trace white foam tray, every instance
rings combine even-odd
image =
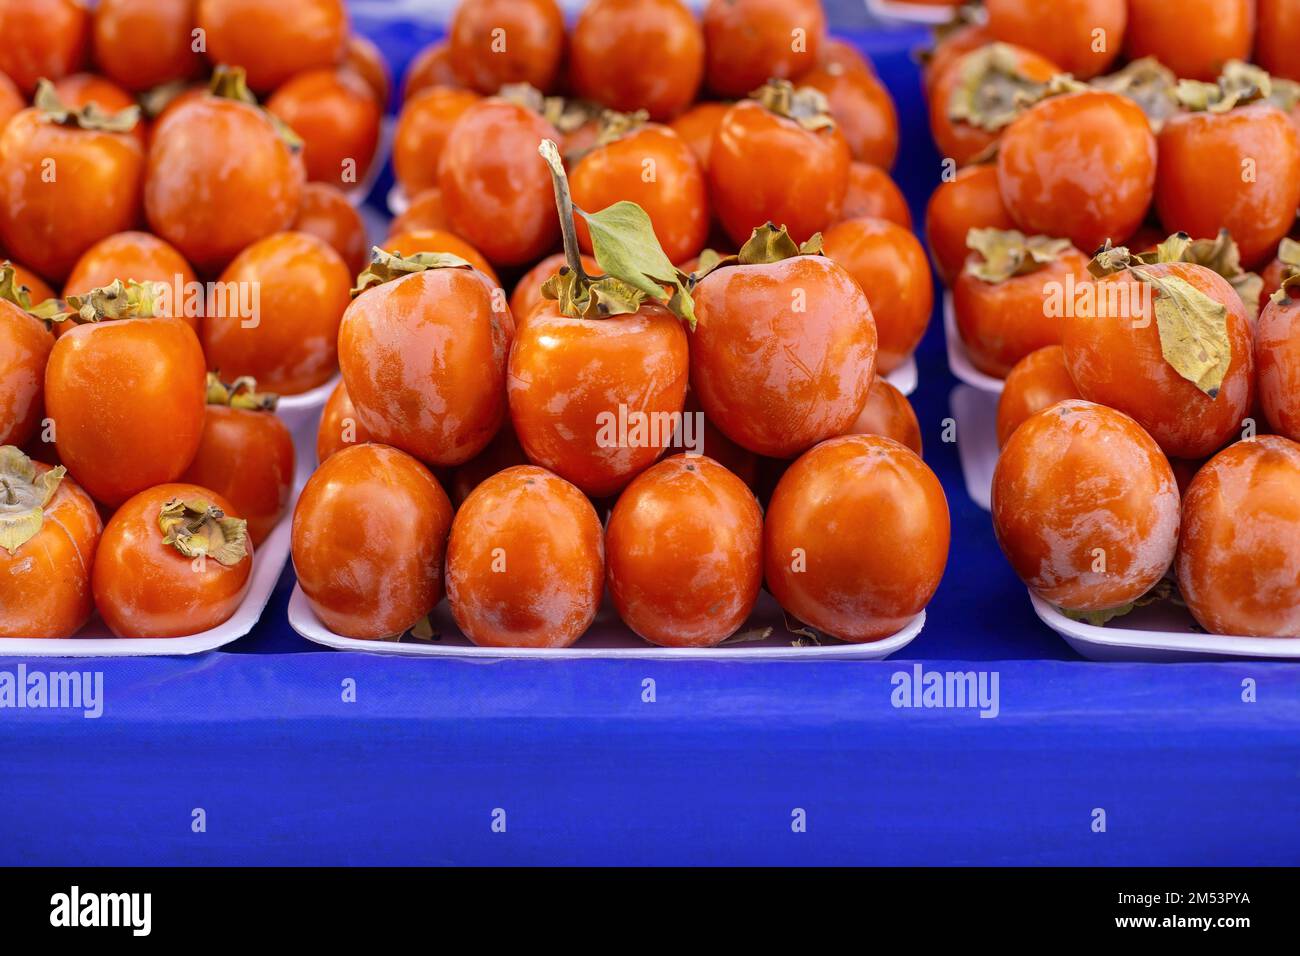
[[[295,436],[295,443],[310,437],[310,461],[315,462],[315,433],[324,405],[341,379],[341,375],[336,373],[327,383],[309,391],[296,395],[280,396],[277,406],[277,412]],[[304,433],[310,430],[310,436]]]
[[[1245,658],[1300,659],[1300,638],[1263,638],[1207,634],[1196,629],[1192,617],[1186,609],[1166,603],[1139,609],[1102,627],[1074,620],[1066,616],[1048,602],[1030,592],[1030,600],[1038,617],[1083,656],[1094,661],[1159,662]]]
[[[454,658],[466,660],[525,659],[544,660],[609,659],[706,660],[716,661],[879,660],[893,655],[911,643],[924,627],[925,611],[917,615],[903,630],[878,642],[859,644],[834,643],[793,647],[794,636],[785,630],[780,609],[768,594],[762,591],[757,607],[746,627],[772,626],[773,635],[763,641],[745,642],[711,648],[665,648],[645,643],[621,623],[607,601],[590,630],[573,647],[558,649],[516,648],[483,648],[472,644],[457,628],[444,600],[435,611],[432,623],[441,636],[436,642],[422,642],[407,638],[401,641],[371,641],[342,637],[322,625],[300,588],[296,585],[288,607],[289,622],[295,631],[310,641],[333,649],[405,657]]]
[[[1005,384],[1004,380],[986,374],[978,370],[973,363],[957,328],[952,293],[946,290],[943,297],[943,310],[944,328],[948,361],[951,372],[958,380],[981,391],[997,395],[1001,393]]]
[[[911,355],[904,364],[884,376],[886,380],[896,388],[905,396],[910,396],[915,390],[918,384],[918,371],[914,355]]]
[[[997,442],[997,422],[998,396],[975,388],[969,385],[963,384],[955,387],[950,395],[950,409],[956,425],[957,447],[967,493],[976,504],[987,511],[991,509],[991,490],[993,475],[1000,452]]]
[[[929,4],[910,3],[905,0],[865,0],[867,10],[879,19],[931,24],[943,24],[951,20],[958,9],[957,5],[948,6]]]

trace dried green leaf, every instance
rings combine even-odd
[[[688,294],[676,295],[678,291],[685,293],[688,278],[671,263],[656,238],[649,217],[639,205],[628,201],[621,201],[596,213],[590,213],[575,207],[576,212],[586,221],[591,239],[593,256],[603,271],[611,277],[644,293],[646,297],[668,305],[693,329],[695,324],[693,302]],[[666,293],[665,286],[674,291]]]
[[[0,546],[12,556],[27,542],[39,533],[43,525],[45,507],[54,496],[66,470],[62,465],[39,473],[34,462],[16,446],[0,446]]]
[[[1156,293],[1154,307],[1163,356],[1172,368],[1212,399],[1217,396],[1231,361],[1231,345],[1228,334],[1226,306],[1207,295],[1185,280],[1173,275],[1159,276],[1144,268],[1131,269],[1134,277],[1151,285]]]
[[[1136,609],[1175,598],[1176,590],[1171,579],[1165,578],[1160,581],[1146,594],[1126,604],[1113,608],[1096,611],[1076,611],[1063,608],[1057,608],[1067,618],[1100,627],[1118,618],[1128,615]]]
[[[371,264],[357,276],[357,285],[350,291],[354,298],[368,289],[418,273],[441,268],[473,268],[472,264],[464,259],[449,253],[434,253],[426,252],[404,255],[398,250],[388,251],[376,246],[372,248]]]
[[[967,236],[967,247],[979,254],[979,259],[971,259],[965,268],[968,273],[987,283],[998,283],[1015,276],[1030,274],[1057,260],[1072,247],[1069,240],[1038,235],[1029,237],[1016,230],[987,229],[971,229]]]

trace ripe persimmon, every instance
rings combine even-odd
[[[93,103],[104,113],[113,114],[127,110],[137,105],[136,100],[130,92],[99,74],[80,72],[71,74],[53,82],[52,89],[65,108],[73,110],[83,109]],[[142,118],[129,132],[147,149],[148,137],[148,123]]]
[[[436,230],[450,231],[452,227],[443,204],[441,190],[435,186],[421,191],[409,200],[407,208],[393,219],[389,228],[392,233],[411,231]]]
[[[365,223],[361,215],[339,188],[326,183],[312,182],[304,185],[296,218],[290,230],[312,235],[326,242],[342,257],[350,273],[354,276],[365,268],[369,257],[369,245]]]
[[[1296,44],[1300,42],[1300,6],[1292,0],[1257,0],[1257,30],[1254,54],[1256,62],[1271,74],[1295,81],[1300,81],[1300,61],[1295,57]]]
[[[178,250],[165,241],[145,232],[129,231],[109,236],[93,245],[77,260],[64,285],[63,296],[85,295],[93,290],[111,285],[115,280],[160,283],[169,288],[167,303],[159,303],[158,314],[182,319],[197,330],[203,304],[201,293],[196,292],[197,275]],[[70,323],[61,323],[55,328],[59,335],[71,328]]]
[[[912,229],[912,217],[906,198],[889,174],[879,168],[866,163],[855,161],[850,166],[848,186],[841,211],[842,220],[865,218],[886,219],[908,230]]]
[[[514,432],[512,424],[506,420],[486,448],[477,456],[453,470],[448,481],[448,491],[454,507],[459,508],[475,488],[485,480],[510,467],[530,464]]]
[[[344,68],[352,70],[364,80],[370,89],[381,112],[387,108],[392,84],[392,78],[388,63],[383,53],[375,43],[366,36],[353,33],[348,38],[343,63]]]
[[[434,85],[413,93],[403,106],[394,131],[393,161],[396,178],[408,197],[414,197],[438,185],[439,160],[450,129],[467,109],[479,102],[480,97],[472,91],[450,87]]]
[[[432,86],[443,86],[454,87],[464,85],[451,66],[449,44],[445,39],[425,47],[417,53],[411,62],[404,77],[402,93],[403,101],[408,100],[423,89]]]
[[[336,65],[343,58],[348,34],[348,18],[344,0],[277,0],[273,4],[261,0],[197,0],[197,26],[205,32],[208,56],[212,63],[242,68],[247,74],[249,86],[260,93],[271,91],[299,72]]]
[[[720,102],[702,102],[696,104],[673,119],[669,125],[691,149],[704,170],[708,169],[714,136],[723,116],[731,109],[732,104]]]
[[[1017,362],[1006,377],[1005,384],[998,401],[997,422],[998,448],[1004,447],[1018,426],[1037,413],[1061,401],[1081,398],[1065,364],[1063,348],[1059,345],[1050,345],[1032,352]]]
[[[875,435],[892,439],[907,447],[918,455],[922,455],[923,443],[919,422],[914,409],[906,396],[889,381],[877,375],[870,388],[867,401],[861,413],[850,429],[848,434]]]
[[[709,0],[703,14],[703,27],[706,44],[706,81],[709,88],[721,97],[741,97],[772,79],[795,79],[818,65],[826,30],[826,21],[820,0]]]
[[[996,165],[979,164],[959,168],[953,178],[944,180],[934,191],[927,206],[925,223],[927,239],[939,277],[945,285],[951,286],[971,253],[966,241],[971,229],[1013,230],[1015,224],[1003,204],[998,186]]]
[[[1153,56],[1180,78],[1204,81],[1214,80],[1229,61],[1249,59],[1254,38],[1255,0],[1181,0],[1175,12],[1162,0],[1128,0],[1128,22],[1125,37],[1125,53],[1132,60]]]
[[[142,92],[167,84],[194,79],[202,69],[204,57],[193,49],[196,6],[194,0],[100,0],[93,12],[93,50],[95,63],[105,75],[128,90]]]
[[[496,288],[500,286],[500,280],[496,272],[481,252],[452,232],[441,229],[424,229],[389,233],[383,243],[383,249],[401,257],[408,257],[422,253],[447,254],[464,259],[487,278],[491,287]]]
[[[1260,405],[1269,425],[1279,433],[1293,440],[1300,440],[1300,297],[1300,273],[1292,273],[1280,290],[1268,303],[1258,320],[1255,332],[1255,355],[1258,366],[1258,381]]]
[[[798,78],[798,86],[818,89],[826,96],[831,114],[844,135],[854,159],[888,170],[893,166],[899,147],[899,133],[897,112],[889,92],[872,73],[833,64],[816,68]]]
[[[1128,0],[987,0],[986,4],[988,31],[997,40],[1031,49],[1057,63],[1061,69],[1083,80],[1102,74],[1123,50],[1126,32]]]
[[[524,82],[547,93],[555,86],[565,48],[565,26],[562,12],[554,0],[475,0],[457,6],[448,29],[448,58],[454,73],[467,85],[485,95],[495,94],[505,85]]]
[[[284,121],[303,142],[302,157],[308,179],[350,189],[365,181],[378,145],[382,110],[371,88],[359,74],[347,69],[325,68],[301,72],[282,84],[267,101],[266,109]]]
[[[11,265],[6,262],[0,269],[0,445],[24,446],[36,435],[43,416],[43,392],[46,367],[55,339],[45,322],[29,313],[28,309],[33,305],[28,292],[18,281]]]
[[[346,384],[341,378],[330,395],[323,409],[317,432],[316,452],[318,462],[323,462],[332,455],[346,447],[370,442],[372,437],[359,422],[356,410],[347,392]]]
[[[0,35],[6,39],[0,50],[0,70],[16,83],[25,94],[32,95],[41,79],[56,80],[81,68],[87,56],[90,32],[90,12],[83,0],[11,0],[0,5]]]

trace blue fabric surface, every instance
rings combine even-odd
[[[989,518],[966,497],[955,448],[939,440],[951,388],[937,315],[918,356],[921,384],[913,399],[925,433],[926,456],[949,492],[954,540],[948,573],[907,660],[848,664],[438,662],[327,652],[296,637],[284,621],[291,571],[253,634],[223,651],[187,659],[25,662],[31,669],[99,671],[104,681],[104,715],[91,721],[70,710],[0,709],[0,863],[91,864],[739,863],[918,864],[1292,864],[1300,862],[1300,669],[1283,664],[1103,665],[1083,662],[1038,621],[993,541]],[[900,106],[904,158],[896,171],[918,222],[940,167],[928,137],[912,50],[924,35],[903,28],[860,37]],[[914,660],[936,671],[977,669],[998,677],[999,715],[984,720],[974,710],[896,708],[895,674],[911,674]],[[400,65],[431,36],[426,28],[387,26],[376,37]],[[0,681],[21,662],[0,658]],[[791,830],[799,810],[806,814],[806,833]],[[505,812],[506,832],[492,830],[497,810]],[[1105,810],[1105,832],[1095,832],[1096,810]],[[202,810],[206,831],[194,832],[195,810]],[[654,681],[654,703],[643,701],[647,680]]]

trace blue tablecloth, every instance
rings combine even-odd
[[[0,863],[90,864],[759,863],[894,864],[1295,864],[1300,856],[1300,668],[1276,663],[1105,665],[1084,662],[1038,621],[994,542],[988,517],[965,494],[955,447],[939,439],[951,387],[937,317],[918,355],[921,384],[913,399],[925,433],[926,457],[947,488],[954,523],[951,562],[922,633],[899,660],[871,663],[790,664],[445,662],[329,652],[299,639],[285,623],[290,571],[254,633],[226,649],[195,658],[26,662],[31,668],[99,671],[104,681],[104,714],[96,720],[68,710],[0,709]],[[858,35],[899,103],[903,146],[896,174],[921,224],[924,203],[939,174],[910,52],[924,37],[915,29],[895,28]],[[974,709],[897,708],[897,685],[919,665],[925,672],[974,671],[998,682],[998,716],[985,719]],[[429,28],[363,21],[400,66],[431,36]],[[23,662],[0,658],[0,680]]]

